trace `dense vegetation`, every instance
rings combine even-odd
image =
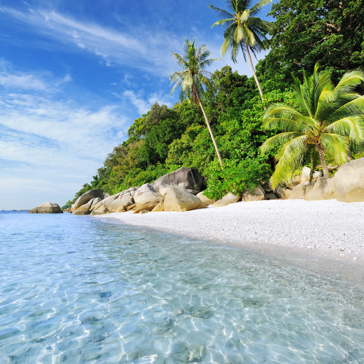
[[[266,58],[258,63],[255,71],[265,98],[262,102],[254,76],[250,78],[233,71],[227,66],[212,74],[209,87],[201,95],[201,100],[223,161],[224,169],[221,168],[200,106],[189,100],[188,95],[172,108],[155,103],[147,114],[134,121],[128,132],[129,138],[111,152],[90,183],[84,185],[75,198],[93,188],[99,188],[112,195],[124,189],[150,182],[182,166],[197,168],[208,180],[208,195],[217,199],[226,191],[241,191],[269,179],[274,171],[276,163],[274,156],[282,145],[278,145],[263,156],[259,149],[266,140],[282,131],[277,128],[263,129],[263,117],[266,109],[273,104],[282,103],[299,109],[299,105],[295,100],[293,75],[303,81],[303,70],[309,75],[313,74],[316,62],[320,60],[320,69],[333,71],[333,82],[337,83],[345,71],[355,68],[364,69],[364,12],[361,0],[328,1],[318,0],[283,0],[272,6],[271,14],[276,19],[270,26],[269,43],[265,40],[260,46],[270,46],[270,52]],[[246,8],[251,5],[249,0],[235,1]],[[311,158],[308,154],[302,158],[301,165]],[[326,159],[327,163],[336,160],[328,155]],[[358,146],[352,146],[352,153],[359,151]]]

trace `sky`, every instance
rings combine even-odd
[[[141,0],[137,1],[123,0],[0,0],[0,210],[19,209],[31,209],[46,201],[55,202],[62,206],[86,183],[90,182],[114,147],[126,140],[128,129],[135,119],[146,113],[155,102],[172,107],[178,98],[178,94],[171,96],[170,74],[178,68],[169,51],[182,53],[185,38],[196,40],[197,45],[206,44],[212,53],[212,57],[221,59],[220,48],[223,41],[223,28],[210,26],[218,19],[208,4],[226,9],[226,0]],[[250,65],[242,60],[234,65],[229,58],[216,62],[210,71],[214,71],[228,64],[241,74],[252,75]],[[270,8],[269,4],[260,14],[265,20]]]

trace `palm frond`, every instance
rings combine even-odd
[[[253,6],[250,10],[251,15],[254,16],[258,14],[264,6],[265,6],[272,2],[272,0],[260,0],[258,3]]]
[[[210,5],[207,6],[209,7],[218,13],[218,17],[221,19],[225,19],[234,18],[234,15],[230,13],[225,10],[218,8],[210,4]]]
[[[284,144],[293,139],[297,137],[302,136],[302,133],[295,131],[289,131],[291,132],[286,132],[278,134],[270,138],[264,142],[260,148],[262,154],[266,154],[269,150],[273,149],[279,145]]]
[[[326,133],[322,135],[321,142],[325,149],[325,150],[330,152],[334,157],[336,162],[340,165],[344,164],[348,161],[349,141],[348,137],[337,134],[331,133]]]
[[[329,133],[334,133],[339,134],[343,136],[347,136],[354,142],[358,144],[364,140],[364,115],[362,116],[356,116],[348,117],[338,120],[326,127],[325,131]]]
[[[291,140],[290,140],[282,147],[277,156],[277,158],[279,161],[273,174],[271,178],[271,182],[274,190],[280,183],[287,181],[290,177],[294,171],[302,162],[304,156],[307,149],[306,136],[299,136]]]
[[[355,71],[346,72],[337,85],[334,90],[335,93],[348,93],[353,91],[357,86],[363,82],[364,82],[364,72],[363,72],[359,70],[353,70]]]

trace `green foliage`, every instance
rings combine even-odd
[[[63,210],[68,209],[72,207],[73,201],[67,201],[65,205],[61,208]]]
[[[224,160],[224,169],[222,170],[220,166],[215,163],[210,166],[207,171],[208,180],[207,189],[204,193],[206,196],[213,200],[221,199],[226,194],[230,192],[237,194],[242,194],[247,189],[252,189],[260,184],[269,180],[271,173],[270,165],[261,158],[248,158],[239,161],[235,160]]]
[[[276,69],[282,66],[290,72],[296,73],[303,69],[313,73],[315,63],[319,61],[323,68],[337,69],[336,77],[342,75],[342,71],[364,67],[364,34],[363,29],[364,9],[363,2],[359,0],[282,0],[272,5],[271,15],[276,18],[272,33],[272,49],[267,58],[272,69]]]
[[[292,173],[302,162],[307,155],[312,154],[311,160],[314,164],[313,148],[319,153],[324,175],[328,179],[329,174],[326,164],[325,154],[327,153],[340,165],[346,162],[349,157],[349,142],[359,144],[364,141],[364,97],[353,91],[364,79],[364,73],[359,71],[348,72],[344,75],[336,86],[331,83],[331,71],[320,71],[317,64],[313,75],[308,78],[304,72],[304,84],[294,77],[297,108],[286,104],[279,104],[271,106],[264,115],[264,127],[268,129],[276,128],[285,131],[272,137],[265,142],[262,147],[263,153],[274,148],[280,148],[275,158],[279,161],[272,178],[272,184],[274,188],[280,183],[287,181]]]

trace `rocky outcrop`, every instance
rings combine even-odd
[[[314,183],[305,182],[300,184],[294,188],[293,189],[290,194],[289,199],[289,200],[304,199],[305,199],[306,195],[307,194],[313,189],[314,185]]]
[[[164,200],[160,201],[153,209],[152,212],[163,212],[164,210]]]
[[[236,195],[232,193],[229,193],[222,198],[222,199],[217,201],[213,204],[212,205],[213,208],[217,207],[221,207],[226,206],[230,204],[238,202],[241,198],[241,196],[240,195]]]
[[[147,210],[151,211],[154,207],[158,205],[159,202],[163,200],[163,198],[152,184],[146,184],[137,189],[137,190],[134,195],[134,199],[136,207],[135,208],[135,212],[139,212],[143,210]]]
[[[57,203],[45,202],[46,203],[42,203],[40,206],[29,211],[29,213],[36,214],[42,214],[59,213],[63,213],[63,212],[60,207]]]
[[[266,199],[266,196],[264,191],[262,187],[259,186],[255,188],[251,192],[250,189],[248,189],[244,192],[242,197],[242,201],[246,202],[261,201]]]
[[[117,194],[119,195],[115,199],[108,201],[104,202],[103,204],[107,209],[110,213],[119,212],[125,212],[127,207],[134,204],[134,199],[131,193],[128,191],[129,192]]]
[[[332,180],[332,185],[334,194],[336,199],[341,202],[364,202],[364,158],[351,161],[341,166],[336,173]]]
[[[91,200],[95,198],[100,198],[102,201],[104,198],[104,194],[102,190],[98,189],[94,189],[87,192],[78,198],[72,206],[71,209],[73,213],[78,210],[81,206],[86,204]]]
[[[327,179],[323,177],[319,177],[315,183],[312,188],[306,188],[304,199],[308,201],[329,200],[335,199],[335,197],[332,186],[332,180],[329,178]]]
[[[283,188],[280,186],[278,186],[275,191],[275,195],[276,194],[278,198],[283,199],[289,199],[290,196],[292,192],[293,191],[287,188]]]
[[[203,192],[201,192],[196,195],[201,201],[200,208],[205,208],[210,205],[212,205],[215,201],[210,200],[208,197],[203,194]]]
[[[173,186],[177,186],[185,188],[189,192],[196,194],[205,188],[205,181],[203,177],[199,174],[197,170],[184,167],[182,167],[177,170],[169,174],[163,176],[154,182],[154,186],[163,198],[167,194],[169,187]]]
[[[185,188],[176,186],[171,186],[165,196],[164,203],[164,211],[169,212],[175,211],[178,212],[184,212],[196,209],[200,206],[201,200],[193,194],[187,191]]]

